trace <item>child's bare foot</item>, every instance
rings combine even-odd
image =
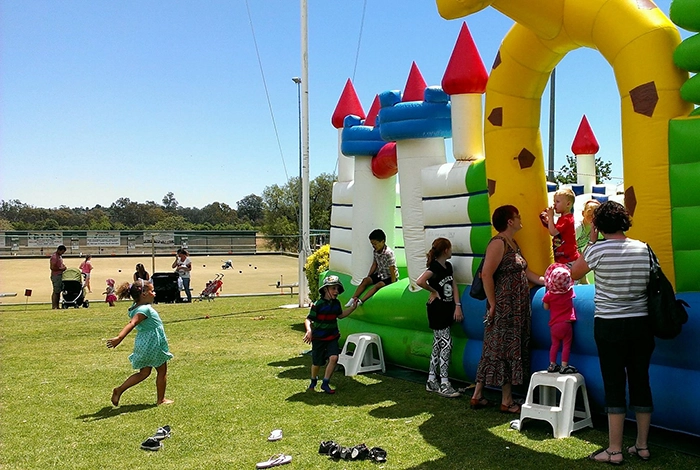
[[[119,405],[120,398],[121,394],[121,392],[119,392],[118,388],[114,388],[113,391],[113,393],[111,398],[111,402],[115,407]]]
[[[157,405],[166,405],[174,403],[174,400],[169,399],[165,398],[164,399],[157,403]]]

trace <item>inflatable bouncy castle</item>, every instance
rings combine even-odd
[[[650,371],[655,407],[652,424],[700,436],[700,414],[693,391],[700,386],[700,358],[692,344],[700,338],[700,246],[694,243],[700,228],[700,194],[694,186],[700,175],[700,114],[692,103],[700,103],[700,77],[687,74],[700,71],[700,35],[681,41],[677,27],[649,0],[604,0],[437,0],[439,14],[448,19],[471,15],[491,5],[516,22],[503,41],[489,74],[465,24],[461,30],[440,86],[428,86],[414,62],[403,90],[379,92],[366,115],[350,81],[346,84],[331,120],[339,135],[338,180],[333,189],[330,272],[339,275],[346,286],[343,303],[366,274],[373,257],[367,236],[375,227],[385,230],[388,245],[395,249],[401,280],[384,288],[339,324],[343,335],[368,331],[381,336],[387,362],[427,372],[433,333],[428,327],[424,305],[429,295],[414,283],[425,268],[425,255],[436,236],[450,238],[465,320],[453,328],[453,353],[450,376],[473,381],[482,349],[484,304],[466,294],[492,233],[490,213],[502,204],[514,204],[526,220],[537,221],[539,212],[551,202],[548,195],[554,188],[547,183],[539,128],[541,96],[554,67],[570,51],[583,46],[598,50],[614,70],[620,96],[624,171],[624,186],[617,188],[581,180],[575,189],[579,201],[612,198],[623,202],[635,221],[629,236],[650,243],[659,257],[664,271],[674,283],[679,297],[690,304],[689,319],[680,336],[672,340],[657,340]],[[575,304],[577,314],[571,360],[585,377],[592,404],[601,410],[604,396],[593,333],[594,285],[577,285]],[[550,235],[536,221],[525,225],[516,237],[532,270],[541,274],[552,261]],[[548,366],[549,315],[542,307],[543,288],[532,288],[532,339],[531,372]],[[670,16],[674,23],[687,30],[700,32],[700,0],[673,0]],[[572,147],[581,169],[591,168],[598,145],[584,116]],[[448,159],[445,139],[451,139],[452,156]]]

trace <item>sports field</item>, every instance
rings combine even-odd
[[[233,262],[234,269],[222,270],[223,256],[192,256],[191,288],[193,297],[197,297],[205,287],[207,281],[212,279],[219,273],[224,275],[221,294],[277,293],[281,291],[270,285],[282,280],[282,284],[290,284],[298,282],[298,260],[294,256],[276,255],[265,255],[228,256]],[[51,288],[49,265],[49,257],[32,259],[12,258],[0,259],[0,293],[17,293],[17,297],[0,297],[0,304],[25,303],[26,299],[24,295],[26,289],[32,289],[32,294],[28,302],[50,302]],[[87,299],[92,302],[104,300],[104,292],[107,278],[113,278],[117,285],[126,281],[131,282],[137,263],[142,263],[149,273],[153,273],[151,257],[93,257],[92,262],[94,268],[91,281],[92,293],[87,294]],[[155,272],[173,272],[171,267],[174,257],[155,257]],[[63,259],[68,268],[78,268],[83,258],[72,257]],[[289,294],[290,290],[285,288],[284,293]]]

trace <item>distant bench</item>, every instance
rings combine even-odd
[[[284,284],[282,284],[279,280],[277,283],[273,284],[269,284],[269,286],[273,286],[279,289],[284,289],[289,288],[290,290],[290,295],[294,294],[294,289],[298,287],[298,283]]]

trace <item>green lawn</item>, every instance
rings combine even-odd
[[[169,365],[168,397],[176,401],[172,406],[155,407],[155,375],[124,394],[119,408],[110,405],[111,390],[132,372],[127,358],[134,342],[131,335],[115,350],[107,350],[104,340],[117,334],[127,321],[125,302],[113,309],[99,302],[88,309],[52,311],[45,306],[0,306],[0,467],[6,469],[83,468],[234,469],[255,468],[255,464],[281,452],[293,455],[292,463],[282,468],[313,469],[419,469],[508,468],[517,469],[600,468],[600,464],[580,460],[607,442],[606,430],[590,429],[577,432],[569,439],[553,439],[547,423],[530,421],[522,433],[509,429],[511,417],[492,409],[470,411],[467,398],[446,399],[425,392],[422,384],[374,373],[348,378],[339,371],[331,381],[338,394],[305,393],[311,357],[299,355],[309,347],[302,342],[304,310],[276,308],[282,303],[295,301],[285,297],[218,299],[214,302],[156,306],[164,321],[174,358]],[[382,465],[366,462],[336,462],[316,453],[321,440],[333,440],[347,447],[362,443],[387,449],[388,461]],[[626,456],[626,468],[700,468],[700,459],[660,446],[652,446],[653,460],[647,464]],[[164,449],[156,453],[139,450],[140,442],[167,423],[173,428],[172,437],[164,441]],[[268,443],[267,436],[275,428],[283,429],[284,439]]]

